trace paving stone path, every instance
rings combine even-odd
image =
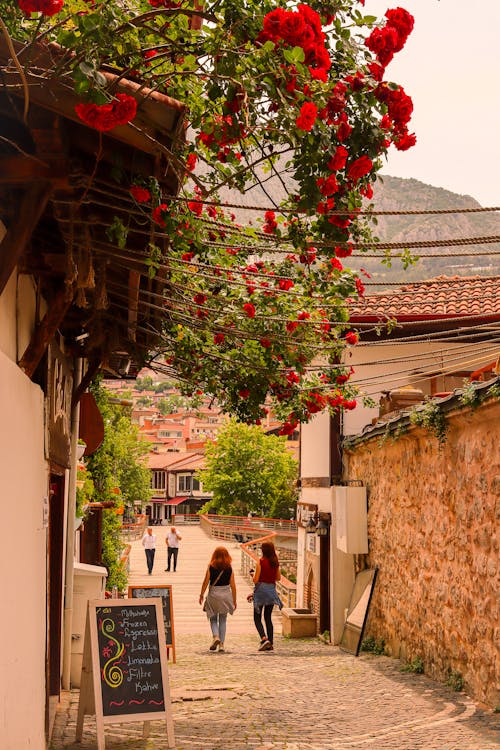
[[[476,704],[464,693],[456,693],[422,675],[401,673],[398,660],[370,655],[354,657],[315,639],[291,640],[278,636],[274,652],[259,653],[251,619],[251,607],[244,602],[245,584],[240,580],[240,621],[229,622],[226,654],[208,652],[210,638],[206,620],[193,614],[192,595],[180,592],[174,602],[177,614],[177,663],[169,666],[176,750],[371,750],[494,750],[500,746],[498,715]],[[64,693],[56,721],[51,750],[95,750],[95,719],[86,717],[82,744],[74,741],[79,692]],[[163,723],[153,721],[151,736],[146,740],[141,738],[142,726],[138,724],[115,725],[106,728],[106,750],[167,750]],[[192,594],[199,595],[200,570],[192,571],[187,560],[206,557],[200,530],[185,535],[177,573],[185,566],[185,588],[193,587]],[[150,577],[141,572],[145,568],[144,553],[137,547],[137,563],[132,576],[140,575],[154,583],[164,565]],[[191,549],[191,543],[198,545],[198,551]],[[208,547],[213,549],[213,541],[208,539]]]

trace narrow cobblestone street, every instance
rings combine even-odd
[[[250,606],[244,601],[248,585],[239,580],[239,614],[228,625],[227,650],[225,654],[208,652],[210,637],[206,620],[196,605],[200,582],[209,552],[216,544],[197,528],[182,530],[184,537],[174,587],[177,664],[168,663],[177,750],[360,750],[365,747],[380,750],[491,750],[498,747],[498,720],[495,714],[478,706],[463,693],[456,693],[422,675],[400,673],[400,661],[366,654],[356,658],[316,639],[290,640],[278,635],[274,652],[258,653]],[[83,743],[75,743],[75,727],[79,693],[64,693],[56,721],[51,750],[94,750],[96,746],[95,719],[86,716]],[[163,723],[152,722],[151,738],[142,740],[142,724],[136,723],[106,727],[106,749],[164,750],[167,746]],[[131,579],[135,583],[158,583],[168,575],[163,573],[165,552],[162,539],[153,576],[147,576],[142,548],[134,542]],[[233,545],[229,545],[237,569],[239,553]],[[158,536],[164,536],[165,530],[160,528]]]

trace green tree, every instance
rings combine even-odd
[[[106,238],[126,254],[132,252],[144,275],[169,279],[163,298],[147,302],[164,311],[154,347],[169,365],[162,369],[182,381],[185,396],[202,391],[215,398],[225,411],[257,425],[271,404],[287,435],[324,408],[334,413],[355,408],[357,387],[349,383],[349,370],[338,366],[343,351],[358,342],[349,320],[349,302],[363,295],[364,285],[358,271],[349,267],[349,256],[372,251],[386,264],[399,257],[405,267],[412,261],[407,250],[395,251],[372,238],[368,201],[390,145],[403,151],[416,144],[416,136],[409,131],[413,104],[405,89],[385,74],[393,55],[402,51],[415,20],[404,8],[389,9],[382,20],[366,14],[358,0],[313,0],[295,5],[268,0],[213,0],[200,4],[154,0],[52,0],[0,0],[3,36],[22,52],[16,66],[25,68],[14,77],[6,59],[4,74],[10,93],[28,104],[30,87],[72,86],[79,103],[72,109],[83,127],[105,133],[118,126],[144,133],[151,151],[163,159],[162,172],[177,176],[181,183],[178,197],[136,160],[115,164],[107,190],[121,196],[115,215],[107,219]],[[156,90],[185,104],[178,134],[167,147],[164,128],[154,132],[143,116]],[[258,187],[267,197],[257,211],[256,223],[244,224],[229,211],[227,188],[246,195]],[[92,184],[87,191],[90,204],[104,200]],[[137,383],[142,389],[154,387],[149,375]],[[143,252],[137,252],[137,238],[144,237]],[[320,366],[308,367],[321,353]]]
[[[104,419],[105,435],[101,447],[88,459],[87,468],[94,486],[93,499],[98,502],[113,503],[113,507],[103,510],[103,561],[108,570],[108,588],[115,586],[122,590],[127,582],[126,573],[119,561],[122,549],[121,531],[122,517],[117,512],[117,507],[123,503],[127,507],[132,508],[136,502],[144,503],[150,498],[150,473],[145,462],[145,457],[148,452],[148,444],[140,439],[137,427],[131,423],[129,410],[109,402],[108,394],[98,381],[91,388]]]
[[[286,438],[265,435],[261,428],[232,421],[218,433],[217,443],[208,443],[206,451],[206,468],[199,473],[204,489],[213,493],[213,497],[203,508],[204,512],[215,511],[225,514],[245,515],[250,511],[272,517],[289,517],[289,510],[296,502],[295,481],[297,477],[297,462],[286,449]]]

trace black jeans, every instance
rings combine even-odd
[[[151,573],[153,568],[155,553],[155,549],[145,549],[146,556],[147,562],[148,572]]]
[[[264,620],[266,625],[267,637],[271,644],[273,643],[273,637],[274,631],[272,621],[272,613],[274,606],[273,604],[269,605],[265,605],[257,610],[254,607],[254,622],[261,639],[265,639],[266,635],[262,622],[262,610],[264,613]]]
[[[178,548],[174,547],[168,547],[168,553],[167,570],[170,571],[171,563],[171,559],[173,556],[173,570],[175,571],[176,569],[178,552]]]

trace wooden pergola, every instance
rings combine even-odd
[[[146,304],[153,299],[161,299],[169,283],[165,269],[149,275],[146,261],[152,245],[159,250],[164,264],[169,240],[133,199],[129,190],[134,181],[155,177],[163,195],[176,195],[185,173],[175,151],[185,138],[184,105],[166,95],[147,90],[134,81],[121,79],[111,71],[104,71],[110,90],[135,96],[139,104],[135,120],[103,134],[81,123],[74,109],[79,101],[70,78],[44,76],[61,52],[54,44],[34,49],[28,70],[22,75],[14,64],[4,39],[0,43],[0,217],[7,230],[0,246],[0,294],[15,269],[36,279],[37,293],[49,306],[39,318],[30,342],[18,361],[20,366],[31,379],[57,330],[64,336],[71,354],[88,359],[89,367],[78,391],[82,393],[100,367],[118,375],[133,374],[160,340],[162,305]],[[113,225],[117,218],[129,231],[125,242]]]

